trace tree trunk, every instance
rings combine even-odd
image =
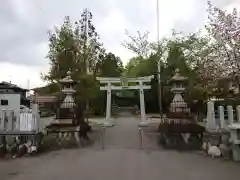
[[[238,95],[240,92],[240,76],[238,74],[236,77],[236,81],[237,83],[236,88],[238,88]]]
[[[80,133],[79,131],[80,138],[81,138],[85,139],[89,141],[89,139],[87,133],[92,130],[91,129],[90,125],[85,121],[85,115],[86,103],[84,101],[81,101],[77,102],[76,114],[77,124],[78,125],[80,126]]]
[[[79,125],[80,125],[85,122],[85,114],[84,116],[85,112],[85,108],[84,104],[86,104],[82,101],[78,101],[80,102],[77,102],[76,107],[77,105],[76,110],[76,124]]]

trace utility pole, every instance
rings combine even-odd
[[[86,73],[88,74],[90,73],[89,68],[89,61],[87,53],[88,43],[88,25],[89,27],[88,20],[88,9],[85,9],[85,27],[84,32],[85,30],[84,34],[85,34],[84,54],[86,69]],[[89,100],[87,97],[86,104],[86,117],[88,123],[89,104]]]
[[[30,91],[30,79],[28,79],[27,82],[27,90],[28,88],[27,96],[30,96],[29,89]]]
[[[160,44],[159,40],[160,42],[159,27],[159,0],[157,0],[157,37],[158,51],[159,59],[157,63],[158,69],[158,84],[159,96],[158,94],[159,106],[160,117],[162,120],[163,116],[162,103],[162,93],[161,78],[161,65],[160,50]]]
[[[88,39],[88,9],[85,9],[85,30],[84,28],[85,33],[84,31],[85,36],[84,49],[85,58],[86,68],[86,73],[89,74],[89,64],[87,56]]]

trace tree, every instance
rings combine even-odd
[[[217,62],[219,70],[221,75],[228,75],[232,74],[234,78],[240,73],[240,34],[239,36],[240,30],[240,17],[238,13],[236,8],[233,9],[232,13],[228,13],[216,7],[213,7],[209,0],[208,5],[208,9],[207,11],[209,15],[208,18],[208,22],[205,27],[211,39],[210,44],[211,42],[214,57],[208,59],[212,62]],[[238,87],[240,82],[238,78]]]
[[[125,67],[126,73],[125,72],[126,76],[131,77],[136,77],[140,75],[141,73],[140,74],[138,73],[142,71],[142,68],[140,67],[143,62],[144,64],[144,62],[146,59],[140,56],[136,57],[134,57],[129,60]],[[145,68],[147,69],[146,66]]]
[[[168,50],[168,56],[166,59],[162,59],[161,64],[161,79],[163,90],[163,107],[164,111],[167,111],[170,101],[172,100],[171,85],[169,81],[174,74],[175,69],[180,69],[181,75],[188,77],[187,92],[185,95],[186,100],[191,104],[193,100],[202,100],[206,98],[205,94],[210,89],[205,87],[203,81],[199,81],[199,72],[204,67],[206,67],[206,62],[204,58],[210,53],[208,50],[208,43],[207,38],[200,36],[198,33],[190,34],[187,36],[183,36],[178,33],[173,33],[172,37],[168,39],[161,40],[159,51],[153,50],[149,56],[145,58],[138,56],[131,59],[126,66],[126,70],[128,75],[134,77],[141,76],[157,75],[157,63],[161,56],[164,51]],[[154,109],[155,112],[158,112],[158,102],[156,97],[158,96],[158,84],[156,76],[151,83],[152,88],[150,92],[146,92],[146,102],[149,108],[148,111]]]
[[[43,76],[44,79],[52,83],[58,83],[58,81],[66,76],[68,71],[70,71],[72,79],[77,82],[76,89],[76,95],[78,111],[78,115],[80,123],[84,122],[84,118],[86,103],[88,100],[94,97],[96,83],[95,79],[93,75],[96,70],[96,64],[100,58],[100,57],[104,55],[104,50],[101,43],[99,41],[99,37],[93,24],[92,23],[92,14],[85,9],[81,15],[81,19],[73,24],[70,19],[70,17],[66,16],[63,23],[59,28],[55,27],[54,31],[49,33],[49,51],[47,57],[50,61],[50,68],[49,73]],[[94,73],[89,75],[88,71],[89,70]]]
[[[113,53],[108,53],[106,54],[97,62],[96,67],[98,72],[98,76],[105,77],[120,77],[123,72],[123,64],[120,58],[115,56]]]
[[[196,33],[190,33],[189,35],[179,38],[177,38],[174,42],[174,44],[176,44],[181,47],[183,52],[186,59],[186,64],[192,69],[196,69],[200,66],[204,64],[205,66],[205,61],[204,61],[209,53],[210,53],[209,48],[209,39],[206,37],[201,35],[201,31],[200,31]]]
[[[172,71],[176,70],[177,68],[181,71],[185,73],[186,72],[185,76],[188,72],[188,70],[189,70],[185,60],[186,60],[185,57],[184,53],[182,49],[182,47],[180,47],[178,43],[172,42],[170,42],[169,47],[169,54],[167,60],[167,68]],[[172,77],[173,73],[173,71],[171,74]]]
[[[139,56],[144,58],[148,57],[151,52],[151,44],[148,39],[149,33],[150,32],[147,32],[143,33],[143,35],[138,31],[137,30],[137,35],[135,36],[130,35],[128,31],[126,29],[125,34],[127,36],[128,40],[125,40],[125,41],[122,45],[126,48],[130,50]]]
[[[47,57],[50,61],[50,69],[48,74],[44,75],[43,76],[44,80],[46,80],[52,82],[57,81],[65,76],[66,76],[67,71],[74,66],[75,63],[73,57],[74,59],[73,53],[75,49],[74,46],[75,42],[74,41],[72,26],[69,17],[65,17],[63,25],[59,28],[55,28],[55,33],[49,32],[49,51],[47,55]]]
[[[82,75],[87,73],[88,67],[93,73],[95,70],[96,64],[99,58],[104,52],[102,45],[99,41],[99,37],[92,22],[92,14],[85,9],[80,20],[76,22],[72,26],[69,16],[65,17],[64,22],[60,28],[55,27],[55,31],[49,33],[49,51],[47,57],[50,61],[50,70],[48,74],[44,75],[44,79],[50,81],[56,81],[66,76],[67,71],[71,70],[74,80],[79,81],[78,77]]]
[[[86,66],[90,71],[95,72],[96,70],[96,65],[100,58],[102,56],[105,54],[105,50],[102,46],[102,43],[100,43],[100,39],[95,27],[92,23],[92,13],[86,9],[85,9],[81,16],[81,18],[79,22],[75,22],[76,26],[77,24],[77,29],[75,30],[75,34],[77,34],[77,37],[80,37],[85,40],[84,41],[83,45],[84,45],[83,49],[84,51],[83,53]]]
[[[123,64],[120,58],[116,56],[112,53],[107,53],[103,55],[102,55],[96,65],[96,74],[94,75],[101,77],[119,77],[122,75],[124,68],[123,69]],[[90,106],[94,114],[98,115],[103,114],[106,108],[105,109],[106,99],[106,92],[102,91],[100,91],[100,85],[98,82],[95,86],[95,97],[91,99],[90,104]]]

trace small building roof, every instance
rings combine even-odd
[[[22,88],[16,85],[11,83],[11,82],[2,81],[1,83],[0,81],[0,89],[4,89],[2,88],[6,89],[4,88],[13,89],[18,89],[24,91],[30,91],[28,89]]]
[[[51,95],[47,96],[48,95],[41,96],[43,95],[31,95],[27,98],[31,101],[36,101],[38,103],[43,103],[54,102],[56,99],[56,97]]]

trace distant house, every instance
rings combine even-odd
[[[26,95],[29,90],[27,89],[22,88],[9,82],[2,81],[1,83],[0,81],[0,93],[4,94],[8,93],[10,94],[15,93],[20,94],[21,98],[20,104],[23,105],[27,106],[28,107],[30,106],[30,102],[27,98]]]
[[[30,90],[33,90],[34,94],[29,96],[28,99],[32,102],[34,102],[38,104],[40,109],[54,109],[56,104],[55,101],[56,101],[56,97],[57,96],[46,93],[42,93],[42,89],[46,87],[41,87],[43,88],[35,88]]]

